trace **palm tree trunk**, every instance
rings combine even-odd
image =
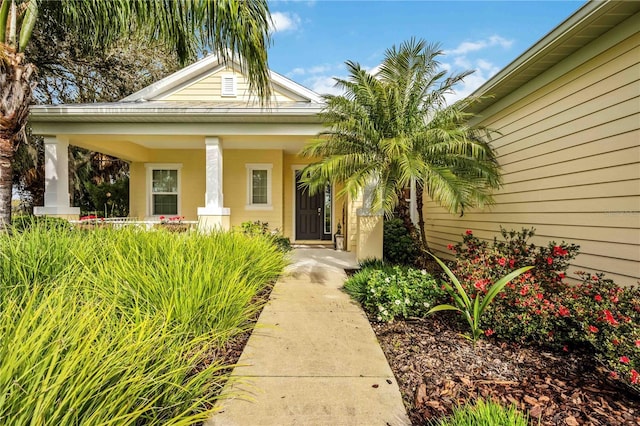
[[[17,143],[24,137],[24,129],[28,117],[29,107],[32,97],[32,85],[31,80],[35,67],[31,64],[24,64],[24,55],[5,44],[0,44],[0,231],[7,229],[11,222],[12,179],[13,175],[12,164]]]
[[[418,215],[418,226],[420,234],[422,245],[422,249],[425,251],[430,251],[426,237],[424,217],[424,204],[423,200],[424,190],[423,184],[416,180],[416,204]]]

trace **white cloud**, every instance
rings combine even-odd
[[[298,29],[301,23],[301,19],[298,15],[294,13],[284,12],[275,12],[270,15],[273,21],[272,32],[279,32],[294,31]]]
[[[455,49],[444,52],[451,55],[465,55],[471,52],[474,52],[491,47],[495,47],[498,46],[506,49],[510,48],[513,43],[513,40],[509,40],[497,35],[493,35],[487,39],[483,39],[474,41],[467,41],[462,43],[458,45]]]
[[[304,80],[303,83],[304,86],[309,88],[315,92],[322,95],[329,94],[338,95],[342,93],[342,90],[336,87],[335,86],[335,81],[333,76],[321,75],[317,75]]]

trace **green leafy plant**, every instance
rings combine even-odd
[[[405,226],[403,220],[398,218],[394,218],[384,221],[383,234],[383,256],[386,263],[397,264],[411,266],[415,264],[419,254],[419,241],[414,240],[409,231]]]
[[[477,399],[474,404],[469,404],[456,408],[451,416],[431,423],[434,426],[526,426],[530,423],[527,415],[521,412],[514,406],[505,407],[490,400]]]
[[[256,237],[262,237],[266,238],[270,241],[281,251],[286,253],[292,249],[289,237],[283,236],[279,229],[270,230],[269,227],[268,222],[256,221],[246,221],[241,224],[240,228],[245,235]]]
[[[444,286],[455,302],[456,306],[448,304],[441,304],[430,309],[427,313],[429,314],[441,311],[451,310],[462,313],[470,328],[470,334],[463,335],[475,343],[484,332],[480,327],[481,317],[491,302],[502,289],[513,279],[533,268],[533,266],[526,266],[513,271],[501,278],[488,288],[486,293],[483,298],[479,289],[471,298],[466,292],[464,288],[458,279],[448,267],[436,256],[432,256],[445,272],[455,287],[455,292],[450,284],[445,282]]]
[[[440,286],[435,278],[423,270],[397,266],[368,267],[349,278],[345,284],[345,291],[360,303],[370,316],[378,321],[384,321],[389,322],[397,318],[423,317],[431,306],[441,301],[446,297],[446,293]]]

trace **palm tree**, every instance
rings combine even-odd
[[[4,229],[11,221],[12,165],[16,145],[22,139],[32,97],[34,66],[30,64],[24,54],[34,29],[40,20],[51,19],[77,31],[80,35],[78,49],[87,52],[102,50],[117,43],[126,43],[127,38],[139,36],[158,41],[174,52],[182,63],[193,60],[201,49],[213,49],[225,60],[237,55],[248,74],[251,86],[262,99],[267,99],[270,93],[266,49],[270,41],[269,32],[270,17],[266,0],[114,0],[108,1],[74,0],[43,1],[39,0],[1,0],[0,11],[0,229]]]
[[[320,190],[328,182],[344,184],[340,195],[348,194],[355,196],[371,185],[375,186],[372,196],[372,209],[384,211],[387,216],[392,215],[401,198],[402,191],[416,181],[420,232],[423,248],[427,248],[421,199],[424,193],[452,213],[462,213],[465,208],[480,207],[492,202],[492,190],[498,188],[501,182],[497,160],[489,142],[488,129],[470,127],[467,123],[470,115],[463,111],[471,100],[464,100],[447,106],[446,95],[471,72],[465,72],[448,76],[441,70],[437,57],[442,54],[437,45],[431,45],[422,40],[412,39],[396,47],[386,50],[383,62],[373,74],[354,62],[345,62],[350,76],[346,79],[336,79],[337,85],[345,93],[339,96],[325,95],[326,107],[322,114],[327,129],[302,149],[301,156],[320,159],[303,170],[302,182],[313,192]]]

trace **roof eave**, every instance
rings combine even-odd
[[[479,98],[493,95],[499,87],[503,86],[526,70],[531,63],[544,56],[556,46],[561,43],[575,31],[587,26],[591,18],[599,16],[616,6],[614,1],[589,1],[572,15],[543,37],[536,43],[472,93],[468,98]],[[497,96],[478,102],[470,103],[465,110],[469,112],[477,113],[485,109],[499,100],[502,96]]]

